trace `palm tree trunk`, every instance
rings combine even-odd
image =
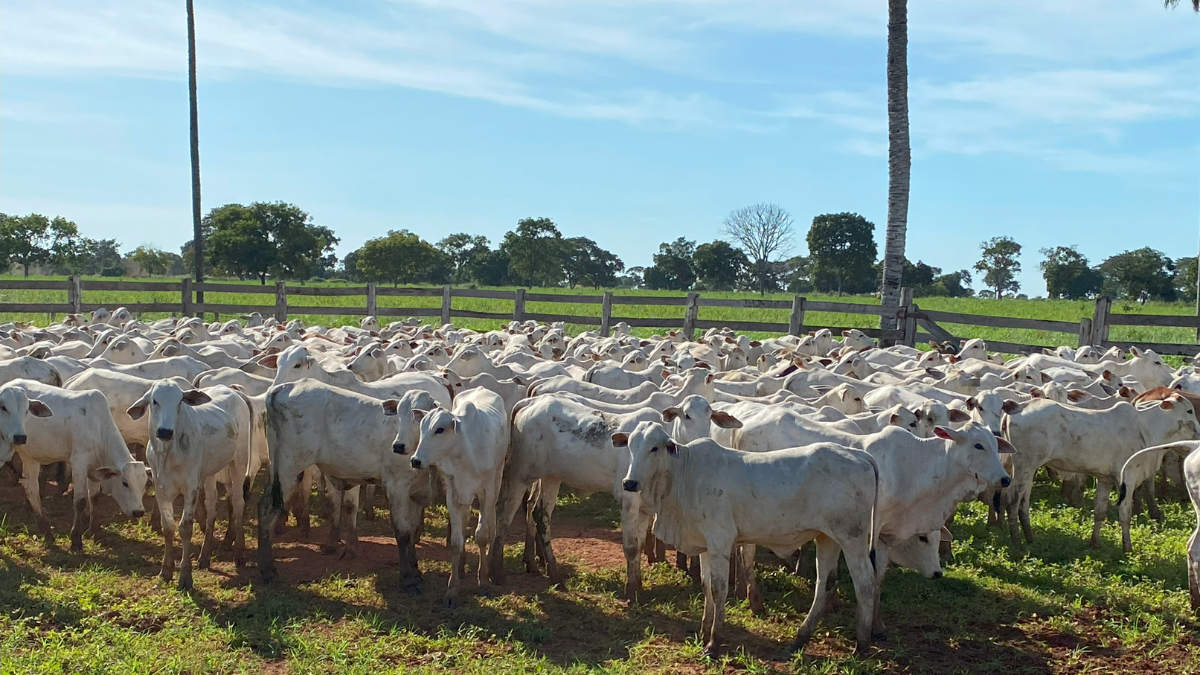
[[[889,142],[889,174],[888,205],[881,296],[881,304],[885,307],[899,307],[905,250],[910,181],[911,160],[907,92],[907,0],[889,0],[888,44],[887,49],[887,99]],[[894,330],[899,326],[895,318],[881,318],[881,328]]]
[[[193,0],[186,0],[187,15],[189,71],[190,127],[190,141],[192,192],[194,275],[196,282],[204,282],[204,244],[202,234],[200,165],[198,141],[198,118],[195,27]],[[204,302],[203,291],[197,291],[196,300],[199,304]]]

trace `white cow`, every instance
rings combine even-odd
[[[100,481],[107,481],[112,495],[126,516],[140,517],[145,513],[142,499],[148,479],[146,465],[132,457],[111,416],[104,395],[97,391],[75,392],[28,380],[16,380],[10,384],[22,389],[29,398],[43,401],[55,414],[47,418],[33,417],[26,422],[27,442],[14,448],[22,460],[25,493],[47,542],[52,542],[53,533],[41,507],[38,476],[42,465],[65,461],[70,467],[74,484],[74,517],[71,535],[71,549],[82,551],[83,519],[86,510],[89,530],[94,526],[91,498],[100,494]]]
[[[103,370],[88,370],[66,381],[63,388],[72,391],[83,391],[94,390],[103,393],[107,401],[109,411],[126,444],[131,446],[139,445],[143,448],[149,447],[150,436],[146,423],[131,419],[125,412],[147,393],[157,380],[148,379],[113,371]],[[174,381],[183,388],[190,389],[191,384],[181,378],[166,378]]]
[[[417,389],[427,391],[440,405],[450,406],[451,393],[447,382],[434,374],[424,373],[399,373],[375,382],[363,382],[348,370],[334,371],[325,370],[306,347],[297,345],[289,348],[279,355],[277,361],[278,369],[274,379],[274,384],[294,382],[307,377],[350,391],[381,399],[399,398],[409,390]]]
[[[200,552],[198,566],[206,570],[216,541],[215,524],[218,482],[224,485],[230,504],[229,529],[232,533],[235,566],[242,566],[244,550],[244,501],[249,489],[251,449],[251,411],[242,394],[224,386],[186,390],[171,381],[158,381],[127,412],[135,421],[145,416],[152,435],[147,452],[147,462],[152,470],[165,543],[161,575],[168,583],[174,574],[174,500],[182,494],[183,508],[178,526],[182,545],[182,559],[178,584],[182,590],[192,587],[192,530],[199,491],[203,487],[206,512],[205,539]]]
[[[5,385],[0,387],[0,463],[7,462],[13,457],[13,445],[24,445],[28,438],[25,427],[24,418],[27,413],[36,417],[51,417],[52,413],[50,407],[36,399],[30,399],[24,390],[16,386]]]
[[[435,409],[428,413],[414,412],[420,419],[420,440],[411,460],[413,468],[435,467],[446,480],[446,501],[450,528],[451,572],[445,602],[452,607],[457,603],[461,571],[463,567],[465,536],[473,502],[478,500],[480,513],[475,539],[480,555],[478,581],[481,592],[487,592],[490,575],[490,553],[497,527],[496,511],[505,459],[509,444],[509,419],[500,396],[485,389],[473,389],[455,398],[453,410]]]
[[[630,465],[622,484],[626,491],[637,492],[656,514],[655,535],[685,555],[700,555],[706,605],[701,625],[701,640],[709,656],[717,653],[724,617],[732,549],[739,544],[759,544],[786,555],[809,541],[816,539],[818,578],[828,578],[844,549],[858,600],[857,649],[860,653],[869,649],[876,594],[874,560],[875,511],[878,471],[870,455],[829,444],[764,453],[747,453],[728,449],[707,438],[679,446],[659,423],[641,422],[631,434],[617,433],[611,437],[615,447],[629,447]],[[794,652],[802,649],[827,609],[829,590],[825,584],[818,584],[813,604],[791,647]]]
[[[62,386],[63,379],[59,372],[51,365],[41,360],[26,356],[22,356],[4,361],[0,361],[0,385],[19,379],[39,381],[49,385],[58,387]]]
[[[1091,547],[1098,547],[1102,522],[1107,511],[1109,494],[1119,482],[1122,467],[1135,452],[1149,446],[1197,438],[1200,433],[1192,404],[1180,396],[1136,407],[1127,403],[1120,403],[1107,410],[1086,410],[1049,401],[1035,400],[1025,404],[1019,412],[1007,416],[1004,421],[1004,435],[1015,448],[1013,485],[1009,488],[1008,501],[1010,535],[1014,546],[1018,543],[1017,523],[1019,518],[1026,540],[1032,541],[1032,530],[1029,523],[1029,506],[1034,474],[1042,465],[1061,472],[1091,475],[1097,479]],[[1122,522],[1123,540],[1128,541],[1128,520]]]

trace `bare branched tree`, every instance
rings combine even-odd
[[[1179,0],[1164,0],[1164,5],[1168,8],[1173,9],[1179,4]],[[1191,0],[1194,11],[1200,13],[1200,0]]]
[[[761,203],[732,211],[723,222],[722,234],[738,243],[745,254],[753,261],[756,285],[763,295],[771,285],[772,258],[781,258],[791,251],[794,235],[791,216],[786,210],[775,204]]]

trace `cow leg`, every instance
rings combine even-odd
[[[871,552],[865,540],[847,542],[846,553],[847,565],[852,578],[858,603],[857,614],[856,653],[861,656],[866,654],[870,648],[872,637],[871,627],[877,612],[878,584],[878,578],[876,570],[878,560],[872,560]],[[881,565],[879,569],[886,569],[886,565]]]
[[[345,547],[340,558],[356,559],[358,553],[357,518],[362,487],[357,485],[344,493],[342,501],[341,525],[344,532]]]
[[[561,484],[560,482],[547,482],[542,480],[540,490],[536,491],[538,501],[529,503],[533,510],[537,546],[542,552],[546,565],[547,574],[552,584],[561,590],[565,590],[565,584],[552,545],[551,525],[553,512],[555,508]]]
[[[173,577],[174,567],[174,539],[176,532],[176,523],[174,517],[174,493],[170,492],[160,485],[156,485],[155,494],[156,502],[159,506],[161,527],[164,540],[164,554],[160,574],[164,581],[169,583]]]
[[[836,581],[839,557],[842,549],[835,541],[820,533],[816,538],[816,568],[817,572],[813,602],[807,615],[790,647],[793,653],[800,653],[809,640],[823,616],[828,610],[828,596],[832,591],[830,582]]]
[[[1021,529],[1027,543],[1032,543],[1034,538],[1030,520],[1031,497],[1032,485],[1030,485],[1028,489],[1024,491],[1021,496],[1020,507],[1018,513],[1020,520]]]
[[[497,528],[496,502],[498,498],[497,490],[493,490],[480,496],[479,505],[479,518],[475,532],[475,542],[479,552],[479,566],[477,572],[477,592],[481,595],[490,596],[491,568],[492,557],[491,552]],[[548,529],[549,514],[545,519],[547,523],[547,539],[546,548],[549,549],[548,540],[549,536]]]
[[[816,579],[815,562],[815,543],[810,541],[799,547],[795,573],[798,577],[806,579]]]
[[[742,545],[741,550],[741,557],[739,563],[739,567],[742,572],[746,596],[749,602],[751,609],[755,616],[766,617],[766,609],[757,581],[755,569],[756,545]]]
[[[246,501],[249,495],[249,479],[247,478],[242,481],[237,480],[238,472],[232,472],[236,479],[229,492],[230,508],[230,518],[228,523],[226,540],[230,538],[228,533],[233,532],[233,555],[236,568],[240,568],[244,565],[245,543],[245,523]]]
[[[419,539],[419,528],[424,510],[403,490],[392,488],[385,484],[385,490],[389,504],[389,510],[398,549],[400,569],[400,583],[403,591],[409,595],[415,595],[420,593],[421,576],[418,565],[416,549],[416,544]]]
[[[657,551],[655,543],[656,539],[653,535],[653,520],[647,524],[647,530],[643,539],[643,552],[646,558],[647,565],[652,565],[659,559],[656,557]]]
[[[464,558],[465,536],[469,523],[471,512],[471,501],[468,497],[466,504],[460,504],[457,495],[452,492],[448,497],[447,501],[448,521],[452,527],[450,539],[451,571],[445,598],[445,605],[452,608],[457,605],[462,572],[464,567]]]
[[[706,591],[706,603],[711,600],[713,606],[711,627],[709,631],[709,638],[705,646],[705,654],[712,659],[718,655],[720,643],[720,632],[723,626],[729,587],[730,563],[732,548],[729,544],[719,543],[715,545],[711,540],[708,544],[708,574],[705,580]]]
[[[1157,499],[1155,495],[1155,476],[1151,476],[1143,485],[1144,489],[1144,497],[1147,503],[1147,509],[1151,518],[1157,522],[1163,522],[1164,515],[1157,503]]]
[[[1200,614],[1200,524],[1189,539],[1187,550],[1188,564],[1189,590],[1191,607],[1194,613]]]
[[[640,498],[627,492],[621,499],[621,513],[622,546],[626,561],[627,574],[624,592],[625,599],[632,603],[637,603],[642,589],[640,558],[643,541],[646,532],[645,521],[649,519],[645,515]]]
[[[192,536],[195,517],[195,511],[199,495],[199,485],[189,484],[186,490],[182,514],[179,526],[182,552],[178,585],[179,590],[188,591],[193,587],[192,569]],[[211,492],[215,496],[215,485]],[[210,512],[216,508],[214,503]],[[206,500],[208,499],[206,491]]]
[[[1094,506],[1094,515],[1093,530],[1090,542],[1091,548],[1098,548],[1100,545],[1100,536],[1102,524],[1107,511],[1109,498],[1112,488],[1112,482],[1105,478],[1098,478]]]
[[[23,476],[22,481],[27,500],[34,513],[38,526],[47,546],[53,546],[54,540],[53,530],[48,519],[44,514],[41,502],[41,486],[40,482],[41,466],[33,460],[23,458]]]
[[[73,522],[70,536],[71,540],[70,551],[75,552],[83,552],[82,536],[84,531],[84,521],[90,514],[90,501],[87,493],[88,487],[86,482],[78,485],[73,500]]]
[[[874,568],[875,587],[870,632],[881,639],[886,639],[885,633],[886,629],[881,614],[881,592],[884,578],[886,574],[889,561],[889,551],[886,545],[876,540]]]
[[[310,467],[303,472],[298,488],[293,490],[294,499],[291,504],[291,510],[294,515],[302,538],[306,541],[310,538],[311,526],[310,504],[315,481],[315,467]]]
[[[337,552],[340,545],[343,508],[346,492],[326,477],[325,485],[327,498],[330,503],[330,525],[326,544],[322,545],[320,552],[324,555],[331,555]]]
[[[715,608],[710,580],[710,554],[706,551],[697,556],[701,570],[701,580],[704,598],[704,607],[701,622],[700,637],[700,644],[707,646],[711,641],[714,612]]]
[[[205,510],[204,515],[204,538],[197,565],[198,569],[209,569],[212,552],[216,545],[215,521],[217,506],[217,476],[215,475],[203,480],[203,502]],[[183,582],[181,570],[181,584]]]
[[[364,512],[364,516],[367,521],[374,521],[376,518],[375,508],[376,486],[372,484],[368,484],[362,487],[360,495]]]
[[[528,485],[522,485],[525,481],[512,470],[505,473],[497,503],[497,520],[495,536],[490,549],[490,566],[492,582],[496,584],[503,584],[505,577],[503,561],[504,557],[504,546],[508,530],[516,514],[521,508]],[[534,545],[529,536],[529,528],[527,524],[526,529],[526,538],[525,560],[527,573],[536,573],[536,563],[532,558],[532,549]]]

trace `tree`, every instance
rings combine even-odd
[[[369,240],[358,250],[355,260],[357,269],[369,280],[390,282],[394,285],[423,282],[444,283],[448,280],[452,271],[452,263],[449,256],[415,234],[407,230],[389,231],[386,236]]]
[[[972,280],[971,274],[966,269],[937,276],[928,292],[928,296],[941,297],[970,297],[975,293],[970,287]]]
[[[1059,246],[1051,249],[1041,249],[1041,253],[1047,258],[1038,264],[1046,283],[1048,298],[1082,299],[1093,296],[1100,291],[1103,281],[1103,277],[1098,270],[1093,269],[1085,256],[1078,252],[1075,247]]]
[[[1177,296],[1182,299],[1190,302],[1196,300],[1197,284],[1197,257],[1184,257],[1175,260],[1175,285]]]
[[[1173,9],[1179,4],[1179,0],[1164,0],[1164,7]],[[1193,6],[1194,11],[1200,13],[1200,0],[1191,0],[1191,3]]]
[[[1005,292],[1016,293],[1020,288],[1020,284],[1014,276],[1021,271],[1021,265],[1018,259],[1022,246],[1009,237],[1000,236],[981,243],[982,259],[973,266],[976,271],[985,273],[984,284],[993,289],[997,299],[1003,299]]]
[[[31,266],[44,264],[50,261],[52,240],[50,219],[43,215],[34,213],[24,216],[7,216],[0,227],[0,239],[3,243],[3,248],[10,260],[23,267],[24,276],[29,276]]]
[[[615,286],[618,273],[624,270],[624,263],[614,254],[602,248],[593,240],[584,237],[568,238],[563,241],[563,268],[569,287],[573,288],[579,283],[588,283],[594,288]]]
[[[548,218],[524,218],[518,222],[516,230],[506,233],[500,249],[509,260],[509,276],[514,282],[527,286],[557,286],[563,279],[563,237],[554,222]]]
[[[1174,301],[1176,294],[1174,283],[1174,261],[1161,252],[1148,247],[1118,254],[1107,259],[1100,264],[1099,269],[1104,276],[1102,292],[1126,299],[1138,299],[1144,291],[1151,298],[1166,301]]]
[[[453,264],[453,283],[467,283],[471,281],[478,281],[476,270],[490,252],[488,239],[480,235],[472,235],[465,233],[456,233],[448,236],[437,242],[436,246],[450,257]]]
[[[180,260],[180,256],[173,253],[155,248],[151,246],[143,245],[138,247],[128,254],[128,259],[137,265],[144,274],[154,276],[165,275],[172,271]]]
[[[858,214],[844,213],[819,215],[814,218],[807,236],[807,240],[812,267],[812,280],[817,290],[843,292],[861,292],[874,288],[876,276],[873,267],[876,258],[877,248],[873,236],[875,225]]]
[[[269,273],[273,278],[304,280],[310,278],[315,271],[331,268],[337,260],[331,253],[339,240],[329,228],[314,224],[310,215],[294,205],[281,202],[270,203],[256,202],[248,206],[229,204],[212,210],[203,222],[208,248],[208,262],[217,270],[243,278],[254,275],[264,284]]]
[[[750,262],[743,252],[724,241],[717,240],[696,247],[692,260],[692,267],[698,280],[698,288],[717,291],[730,291],[736,289],[740,280],[750,268]]]
[[[653,256],[653,265],[644,271],[643,283],[647,288],[657,290],[689,290],[697,279],[692,265],[696,248],[696,243],[681,237],[673,242],[660,244],[659,252]]]
[[[907,89],[908,80],[907,59],[907,0],[888,0],[887,64],[886,69],[889,155],[888,160],[889,179],[887,217],[881,290],[881,303],[883,307],[899,307],[905,254],[911,163]],[[881,329],[898,329],[897,320],[893,317],[881,317]]]
[[[795,256],[784,262],[786,273],[784,277],[785,285],[787,291],[794,294],[805,293],[815,290],[812,281],[812,264],[810,258],[803,256]]]
[[[761,203],[732,211],[723,222],[722,233],[740,244],[744,253],[753,263],[757,289],[763,294],[774,284],[770,263],[774,257],[786,255],[791,249],[793,237],[792,219],[789,213],[777,204]]]

